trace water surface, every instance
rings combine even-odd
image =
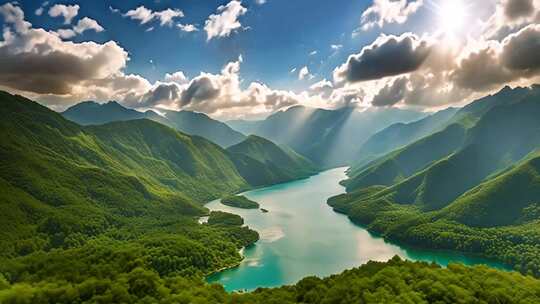
[[[243,209],[225,206],[216,201],[211,202],[206,206],[212,210],[219,210],[241,215],[247,225],[260,233],[260,240],[254,245],[242,251],[246,259],[238,267],[220,272],[207,277],[209,282],[220,282],[228,291],[239,290],[250,290],[260,287],[273,287],[295,283],[304,277],[311,275],[324,276],[339,273],[346,269],[360,266],[370,260],[385,261],[396,255],[412,260],[433,261],[445,266],[450,262],[460,262],[468,265],[481,263],[497,267],[502,267],[487,260],[449,252],[442,252],[407,249],[390,243],[379,237],[372,235],[366,230],[354,224],[344,215],[336,213],[325,202],[330,197],[344,192],[344,188],[338,182],[346,178],[345,167],[326,171],[310,178],[251,191],[242,194],[258,203],[269,213],[264,213],[256,209]]]

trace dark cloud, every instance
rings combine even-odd
[[[504,46],[502,54],[502,64],[509,69],[513,70],[517,70],[525,72],[532,72],[540,69],[540,25],[530,25],[515,34],[509,36],[504,42]]]
[[[392,106],[398,103],[404,99],[407,92],[407,88],[408,80],[406,77],[402,77],[395,80],[391,85],[387,85],[377,93],[374,97],[372,101],[372,106]]]
[[[430,44],[426,41],[419,38],[415,35],[408,33],[399,37],[393,36],[384,36],[378,39],[371,45],[363,48],[360,54],[350,56],[345,64],[335,70],[334,77],[339,80],[343,79],[349,82],[354,82],[378,79],[390,76],[394,76],[415,71],[419,68],[429,55],[431,50]]]
[[[97,52],[91,56],[81,53],[65,51],[61,49],[52,49],[48,44],[36,44],[32,51],[24,52],[15,52],[9,43],[0,48],[0,83],[13,88],[26,91],[43,94],[69,94],[73,85],[78,84],[83,81],[103,77],[108,64],[117,59],[121,61],[119,66],[123,66],[125,62],[122,54],[123,50],[112,41],[102,46],[95,45]],[[43,32],[42,35],[50,35]]]
[[[487,47],[479,51],[469,54],[469,56],[462,60],[456,70],[452,72],[451,78],[455,84],[462,88],[469,89],[476,91],[485,91],[491,89],[512,79],[512,74],[500,65],[499,55],[496,50],[490,47]]]
[[[476,91],[484,91],[489,90],[504,84],[524,78],[530,78],[538,75],[540,70],[540,31],[540,25],[533,24],[528,26],[504,39],[502,43],[494,43],[487,45],[482,49],[476,52],[470,54],[460,62],[458,68],[452,72],[451,78],[458,86]]]
[[[206,100],[213,99],[219,96],[220,92],[220,88],[214,85],[213,81],[209,77],[203,76],[199,76],[191,81],[187,89],[183,91],[180,97],[179,104],[181,106],[185,106],[190,104],[193,102],[202,101]]]
[[[31,24],[24,20],[24,12],[18,6],[8,3],[0,7],[0,13],[4,18],[6,25],[3,36],[4,40],[0,45],[0,85],[23,91],[41,94],[53,94],[62,95],[71,94],[74,86],[80,85],[84,82],[102,78],[106,78],[119,72],[124,68],[129,55],[113,41],[102,44],[92,42],[78,43],[61,40],[56,33],[32,28]]]
[[[533,0],[508,0],[504,5],[504,14],[508,19],[513,20],[520,18],[531,16],[535,12],[534,4]]]
[[[180,89],[177,84],[173,83],[161,83],[154,87],[145,94],[137,105],[137,107],[152,107],[158,105],[169,104],[174,101],[178,100],[181,94]]]

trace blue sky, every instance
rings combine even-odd
[[[73,41],[93,40],[99,42],[116,41],[129,52],[131,59],[126,72],[140,74],[152,81],[162,79],[164,74],[182,70],[188,76],[196,76],[201,71],[218,73],[227,62],[234,60],[242,53],[244,60],[241,73],[246,81],[260,80],[274,87],[288,89],[307,84],[297,81],[297,74],[288,73],[291,69],[307,66],[319,77],[330,77],[333,69],[338,63],[343,62],[351,51],[356,51],[377,37],[379,31],[372,31],[361,35],[355,39],[351,39],[351,34],[359,25],[361,12],[370,5],[370,1],[357,1],[269,0],[261,6],[254,1],[242,2],[249,11],[240,18],[242,25],[249,28],[224,39],[213,39],[206,42],[206,33],[202,30],[192,33],[184,33],[175,27],[159,26],[159,21],[154,21],[141,25],[135,20],[120,17],[120,13],[110,12],[109,7],[117,8],[123,13],[142,5],[156,12],[168,8],[181,9],[186,17],[175,19],[178,23],[197,24],[201,29],[207,17],[215,12],[217,7],[228,3],[228,1],[194,0],[172,1],[86,1],[82,4],[77,1],[61,1],[62,4],[80,4],[79,15],[96,19],[106,30],[100,33],[88,31]],[[44,14],[40,16],[27,13],[27,20],[36,26],[54,30],[63,26],[63,20],[59,18],[52,18]],[[20,1],[25,12],[34,12],[40,7],[41,1]],[[330,45],[344,45],[338,53]],[[151,27],[155,28],[150,32],[144,32]],[[313,51],[317,51],[316,55],[308,56]]]
[[[282,108],[297,104],[328,108],[354,106],[359,108],[396,106],[433,110],[452,105],[460,105],[509,85],[529,85],[539,81],[540,65],[533,59],[540,49],[534,42],[540,35],[540,0],[485,0],[472,2],[459,0],[301,0],[149,1],[36,1],[20,0],[16,1],[0,1],[0,20],[4,33],[0,45],[0,61],[5,63],[4,72],[0,71],[0,89],[25,95],[58,110],[82,100],[116,100],[132,108],[167,108],[199,111],[218,117],[260,117]],[[521,58],[524,63],[505,60],[511,57]],[[27,65],[33,59],[35,69]]]

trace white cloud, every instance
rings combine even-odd
[[[135,9],[130,10],[123,15],[124,17],[128,17],[134,20],[140,21],[140,25],[145,24],[155,19],[159,20],[161,26],[172,26],[175,18],[179,18],[184,17],[184,13],[181,10],[168,8],[168,9],[160,11],[153,11],[149,9],[144,6],[140,6]]]
[[[54,17],[60,17],[60,16],[64,18],[64,24],[71,24],[73,18],[77,16],[80,8],[79,5],[70,5],[56,4],[50,8],[48,12],[49,16]]]
[[[237,0],[232,0],[226,5],[219,6],[217,9],[217,14],[211,14],[205,22],[204,30],[205,30],[207,34],[207,41],[211,40],[212,38],[227,37],[234,31],[240,29],[242,26],[238,19],[239,17],[243,15],[247,12],[246,8],[242,6],[241,2]]]
[[[15,27],[15,31],[22,33],[26,33],[32,25],[30,23],[24,20],[24,12],[19,7],[14,5],[10,2],[0,6],[0,14],[2,14],[4,18],[5,23],[11,24]],[[4,29],[4,41],[5,39],[4,45],[9,41],[6,37],[6,31]]]
[[[336,51],[340,50],[343,46],[344,45],[338,44],[333,44],[330,46],[332,50]]]
[[[317,52],[319,51],[315,50],[311,52],[310,51],[309,56],[313,56],[319,53]]]
[[[43,2],[39,8],[35,10],[35,15],[40,16],[43,14],[45,7],[49,5],[49,1],[44,1],[46,2]]]
[[[79,20],[77,24],[74,28],[74,31],[79,34],[81,34],[85,31],[89,30],[93,30],[97,32],[101,32],[105,30],[104,29],[101,25],[100,26],[96,20],[86,17],[82,18],[84,19]]]
[[[167,73],[164,78],[165,82],[173,82],[182,85],[182,84],[186,84],[188,81],[187,77],[185,75],[182,71],[178,71],[172,74]]]
[[[93,30],[96,32],[100,32],[104,31],[104,29],[98,22],[93,19],[86,17],[85,17],[78,21],[78,23],[72,28],[74,29],[61,29],[57,30],[57,32],[63,39],[67,39],[71,38],[88,30]]]
[[[199,31],[199,30],[195,25],[191,24],[177,24],[177,26],[181,31],[186,32],[192,32]]]
[[[160,21],[160,25],[163,26],[172,26],[174,17],[175,18],[179,18],[184,17],[184,15],[182,11],[177,9],[168,9],[158,12],[153,13]]]
[[[372,5],[364,11],[361,17],[361,26],[362,30],[368,30],[376,26],[382,27],[387,23],[394,23],[403,24],[408,20],[409,16],[415,13],[419,8],[423,6],[423,0],[416,0],[412,1],[408,0],[374,0]]]
[[[314,77],[309,71],[308,67],[306,65],[299,70],[298,78],[299,80],[303,80],[307,79],[310,80],[314,78]]]
[[[268,1],[266,0],[255,0],[255,3],[259,5],[263,5]]]

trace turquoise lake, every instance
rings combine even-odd
[[[242,194],[250,199],[258,202],[269,213],[263,213],[259,210],[249,210],[224,206],[218,201],[213,201],[205,206],[212,210],[219,210],[237,214],[243,217],[246,225],[259,232],[261,238],[255,245],[243,250],[244,261],[237,267],[208,276],[207,281],[221,283],[227,291],[244,290],[252,290],[258,287],[273,287],[295,283],[304,277],[312,275],[323,277],[362,265],[370,260],[385,261],[396,255],[411,260],[432,261],[445,266],[451,262],[458,262],[470,265],[475,264],[486,264],[499,268],[505,268],[500,265],[481,258],[467,256],[457,253],[410,249],[390,243],[379,237],[372,235],[366,230],[354,224],[344,215],[336,213],[326,204],[327,198],[344,192],[344,188],[338,182],[346,178],[345,167],[326,171],[310,178],[250,191]]]

